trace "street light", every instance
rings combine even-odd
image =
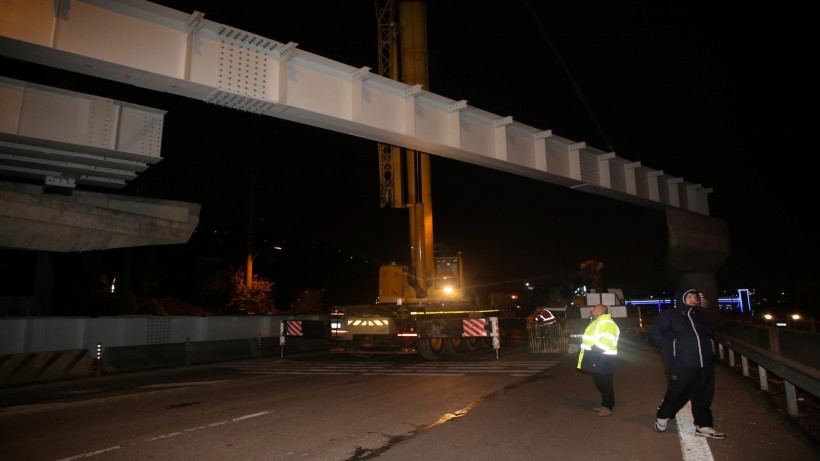
[[[282,250],[282,247],[278,246],[274,246],[265,248],[253,254],[249,251],[247,255],[246,264],[246,285],[248,289],[252,289],[253,273],[253,261],[261,254],[269,250]]]

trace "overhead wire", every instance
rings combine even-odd
[[[615,150],[594,113],[586,98],[571,72],[546,30],[537,13],[528,0],[521,0],[523,4],[528,11],[540,33],[549,46],[567,77],[572,87],[583,106],[591,118],[595,126],[610,152],[614,152]]]

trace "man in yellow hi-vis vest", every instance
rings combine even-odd
[[[601,405],[595,408],[600,416],[610,416],[613,411],[615,402],[614,393],[614,371],[617,354],[617,345],[620,332],[618,327],[608,312],[608,307],[602,304],[598,304],[591,310],[591,321],[584,331],[583,338],[581,343],[577,368],[592,374],[593,381],[601,396]]]

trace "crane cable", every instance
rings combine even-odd
[[[533,8],[528,0],[522,0],[522,2],[529,12],[539,31],[553,52],[570,82],[576,94],[591,118],[607,146],[610,152],[614,152],[615,150],[602,128],[579,86],[573,76],[557,49],[550,38],[537,13]]]

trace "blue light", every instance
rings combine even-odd
[[[750,290],[746,289],[738,289],[738,293],[740,301],[739,306],[740,312],[743,313],[747,311],[751,312]]]
[[[636,300],[628,300],[624,301],[624,304],[641,305],[657,305],[661,304],[661,301],[656,299],[638,299]]]
[[[750,290],[746,289],[739,289],[737,297],[733,296],[723,297],[718,297],[718,304],[725,309],[737,309],[739,312],[744,313],[751,312]],[[671,298],[664,298],[658,299],[651,298],[647,299],[633,299],[624,301],[624,305],[657,305],[660,309],[665,305],[671,305],[672,302]]]

